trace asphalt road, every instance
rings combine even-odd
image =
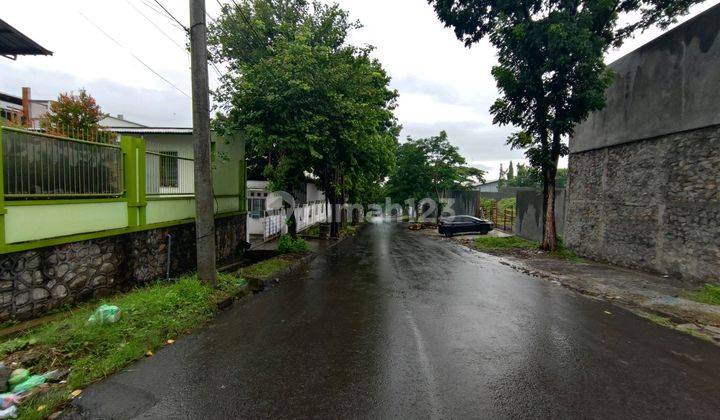
[[[304,417],[365,418],[631,417],[635,418],[720,417],[720,350],[706,342],[655,325],[617,307],[577,295],[547,281],[522,274],[500,264],[496,258],[473,252],[459,245],[408,231],[405,227],[386,223],[367,226],[356,238],[345,241],[316,259],[306,274],[283,283],[220,315],[211,325],[85,391],[67,417],[112,418],[300,418]]]

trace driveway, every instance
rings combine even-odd
[[[720,348],[678,332],[660,327],[610,304],[580,296],[550,282],[523,274],[498,263],[497,259],[450,242],[411,232],[403,225],[380,223],[368,226],[355,237],[332,248],[316,259],[306,274],[283,283],[218,316],[210,325],[86,390],[65,417],[114,418],[143,418],[334,417],[369,418],[624,417],[661,418],[686,416],[716,418],[720,417]]]

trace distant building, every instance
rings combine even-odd
[[[483,192],[499,192],[500,183],[500,179],[495,181],[487,182],[487,183],[479,185],[477,188],[478,191]]]
[[[40,120],[50,109],[51,100],[43,99],[31,99],[31,91],[29,87],[22,87],[22,96],[17,96],[10,94],[0,92],[0,118],[10,121],[19,125],[23,125],[36,129],[40,128]]]

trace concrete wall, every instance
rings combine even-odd
[[[588,120],[576,128],[574,137],[570,144],[571,152],[575,153],[639,140],[675,132],[684,131],[720,124],[720,23],[720,6],[715,6],[620,59],[610,65],[616,75],[615,81],[606,93],[607,105],[605,109],[590,116]]]
[[[518,190],[516,196],[516,208],[517,214],[513,230],[516,235],[526,239],[540,242],[543,238],[543,230],[544,222],[542,192],[541,190]],[[556,189],[555,214],[556,228],[558,236],[563,236],[565,228],[566,194],[564,189]]]
[[[639,268],[696,281],[716,281],[720,276],[720,26],[720,6],[716,6],[611,65],[616,72],[616,81],[608,90],[608,106],[579,127],[570,145],[566,243],[579,254],[626,266]]]

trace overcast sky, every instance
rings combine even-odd
[[[19,96],[22,86],[31,86],[33,98],[49,99],[57,97],[58,92],[74,90],[84,87],[97,99],[104,112],[124,115],[126,119],[157,126],[191,126],[189,57],[182,47],[185,43],[183,31],[160,11],[154,0],[23,0],[3,9],[0,17],[54,53],[51,57],[20,57],[15,61],[0,58],[0,91]],[[397,115],[404,128],[402,136],[422,137],[435,134],[444,129],[470,163],[488,171],[487,180],[496,179],[500,163],[523,160],[523,151],[512,151],[504,144],[510,128],[493,126],[488,110],[498,93],[489,71],[496,61],[494,49],[484,41],[467,50],[454,36],[451,30],[443,27],[425,0],[338,0],[340,4],[365,26],[351,36],[352,43],[376,45],[376,55],[392,77],[392,86],[401,93]],[[626,43],[621,49],[612,51],[607,58],[611,62],[659,35],[660,30],[651,30]],[[160,0],[183,24],[189,20],[188,0]],[[720,2],[712,0],[695,7],[682,21]],[[207,0],[208,15],[216,17],[220,9],[216,0]],[[135,55],[174,86],[165,81],[135,59]],[[211,68],[211,88],[217,84],[217,76]]]

